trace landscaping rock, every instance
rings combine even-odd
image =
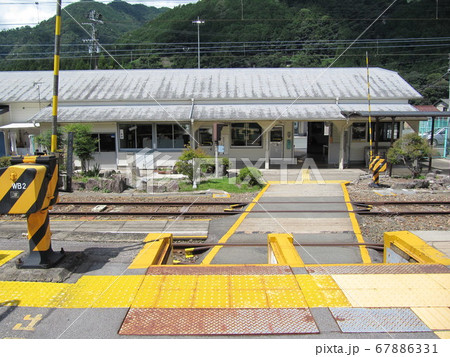
[[[72,183],[72,190],[75,191],[81,190],[85,190],[86,186],[84,182],[74,181]]]
[[[413,189],[424,188],[428,188],[430,184],[430,181],[426,179],[414,179],[416,180],[405,182],[401,182],[395,183],[390,187],[393,189]]]
[[[167,192],[175,192],[179,191],[179,185],[178,181],[172,180],[168,182],[165,184]]]
[[[86,190],[96,190],[100,189],[101,184],[100,186],[99,180],[93,178],[89,178],[85,185]]]

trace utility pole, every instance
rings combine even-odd
[[[200,69],[200,33],[199,29],[201,24],[204,24],[205,22],[204,20],[200,20],[198,16],[197,19],[197,20],[192,21],[193,24],[197,24],[198,42],[198,69]]]
[[[93,54],[99,54],[101,51],[97,36],[98,34],[96,27],[97,24],[103,24],[102,15],[98,13],[94,10],[91,10],[87,17],[92,22],[82,23],[82,25],[91,25],[91,39],[83,39],[83,42],[88,43],[88,49],[91,59],[91,70],[92,68],[92,59],[94,59],[94,66],[93,64],[94,69],[98,69],[97,57]]]

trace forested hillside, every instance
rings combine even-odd
[[[283,67],[365,66],[365,56],[368,51],[370,65],[396,70],[425,96],[423,103],[432,103],[440,98],[448,96],[447,70],[449,65],[450,41],[450,5],[449,1],[423,0],[201,0],[196,3],[177,7],[159,14],[155,9],[138,20],[146,22],[132,28],[129,17],[144,14],[143,6],[132,13],[137,7],[119,1],[106,5],[89,1],[89,8],[102,13],[105,25],[98,25],[100,42],[108,52],[102,51],[98,65],[103,68],[197,68],[197,35],[200,30],[201,68],[226,67]],[[27,29],[31,36],[19,35],[21,30],[0,32],[0,41],[17,44],[14,52],[17,59],[10,55],[7,61],[0,61],[1,69],[34,69],[44,63],[36,60],[29,64],[18,52],[23,48],[30,52],[30,57],[37,57],[36,50],[18,45],[30,42],[36,35],[40,44],[52,44],[52,20],[33,29]],[[78,44],[63,48],[62,68],[86,68],[86,46],[79,41],[85,36],[80,27],[63,12],[63,42]],[[83,3],[76,3],[67,8],[73,17]],[[120,19],[105,9],[121,12]],[[191,23],[198,18],[205,22],[199,25]],[[86,9],[85,5],[79,12],[81,18]],[[84,62],[79,60],[83,50]]]
[[[62,10],[61,51],[62,56],[61,69],[90,69],[90,56],[88,52],[88,45],[86,40],[91,38],[92,26],[88,24],[93,22],[88,17],[90,11],[95,11],[96,20],[101,19],[96,25],[97,38],[102,46],[114,43],[125,33],[138,28],[169,9],[150,7],[141,4],[131,5],[124,1],[116,0],[108,4],[92,1],[83,1],[71,4]],[[0,31],[0,70],[38,70],[52,69],[53,54],[54,48],[55,18],[53,17],[32,28],[28,26],[21,28],[4,31]]]

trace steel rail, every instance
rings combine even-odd
[[[182,206],[187,205],[191,206],[202,205],[247,205],[247,202],[225,202],[221,201],[217,202],[182,202],[172,201],[168,202],[164,201],[155,201],[145,202],[141,201],[135,202],[128,201],[120,202],[103,202],[99,201],[87,202],[89,201],[77,202],[63,201],[58,203],[58,205],[140,205],[138,206],[147,205],[161,205]]]
[[[217,212],[166,212],[162,211],[150,212],[83,212],[76,211],[66,212],[60,212],[50,211],[49,214],[54,215],[83,216],[169,216],[173,215],[196,216],[224,216],[240,214],[245,212],[250,214],[253,213],[326,213],[353,213],[361,215],[379,215],[383,216],[394,215],[423,215],[427,214],[434,215],[443,215],[450,214],[450,211],[384,211],[356,210],[353,211],[349,210],[254,210],[250,211],[234,210],[227,210],[229,211]]]
[[[163,201],[159,201],[141,202],[143,201],[133,202],[128,201],[120,202],[106,202],[96,201],[90,202],[86,201],[78,202],[62,201],[57,203],[60,205],[171,205],[175,206],[182,205],[240,205],[244,206],[252,203],[256,203],[255,201],[243,202],[226,202],[222,201],[214,202],[186,202],[168,201],[170,202]],[[450,205],[450,201],[435,201],[431,202],[419,201],[367,201],[363,202],[357,201],[323,201],[319,202],[315,201],[294,201],[296,202],[278,201],[264,202],[258,201],[257,204],[344,204],[348,203],[356,205],[446,205],[446,204]]]
[[[411,215],[434,214],[450,214],[450,211],[382,211],[360,210],[300,210],[254,210],[246,212],[250,214],[253,213],[353,213],[363,215]],[[242,213],[246,211],[236,211],[226,211],[231,212]]]
[[[89,216],[171,216],[175,215],[188,216],[222,216],[233,215],[237,214],[242,213],[241,211],[229,212],[230,211],[220,212],[158,212],[97,212],[58,212],[50,211],[49,214],[55,216],[55,215]]]

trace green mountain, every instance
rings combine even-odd
[[[98,41],[102,46],[116,42],[124,33],[138,28],[144,24],[168,10],[168,8],[161,8],[149,7],[141,4],[133,5],[121,0],[115,0],[108,4],[87,0],[68,5],[62,9],[61,50],[61,69],[88,69],[90,60],[88,50],[88,41],[91,37],[93,28],[91,24],[95,23],[96,35]],[[36,70],[53,69],[52,63],[54,47],[55,17],[48,20],[43,21],[34,27],[25,27],[0,32],[0,70]],[[90,20],[88,15],[92,10],[94,15]]]
[[[99,40],[103,48],[98,60],[98,68],[197,68],[198,33],[200,36],[201,68],[228,67],[295,67],[364,66],[368,52],[370,66],[377,66],[397,71],[425,96],[423,104],[433,103],[440,98],[448,96],[448,75],[450,44],[450,7],[446,1],[425,0],[201,0],[196,3],[176,7],[168,10],[151,8],[141,5],[130,5],[123,1],[115,1],[107,5],[90,1],[75,3],[66,8],[80,23],[87,22],[86,15],[92,9],[102,14],[103,24],[96,25]],[[0,55],[0,69],[51,69],[50,60],[36,61],[40,57],[51,57],[53,49],[53,21],[48,21],[36,27],[0,32],[0,42],[14,44],[8,53]],[[61,68],[72,69],[92,67],[86,44],[81,41],[90,37],[75,21],[65,15],[63,22]],[[201,25],[192,22],[197,19],[204,20]],[[89,32],[90,25],[83,25]]]
[[[440,98],[448,96],[447,72],[450,49],[450,8],[447,3],[433,0],[215,0],[202,0],[197,3],[176,8],[167,12],[136,30],[125,34],[117,44],[125,52],[132,51],[134,56],[122,59],[130,68],[155,67],[170,67],[193,68],[197,67],[197,26],[191,22],[198,17],[205,22],[199,26],[201,48],[201,68],[224,67],[270,67],[293,66],[297,67],[365,66],[368,52],[370,65],[396,70],[427,98],[422,103],[432,103]]]

